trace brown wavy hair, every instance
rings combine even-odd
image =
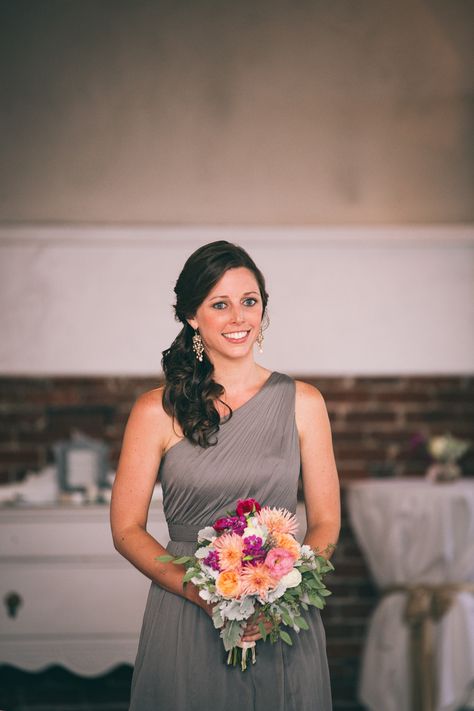
[[[212,289],[227,270],[244,266],[253,273],[257,281],[262,301],[262,322],[268,323],[267,305],[269,296],[266,291],[264,277],[244,248],[221,239],[199,247],[187,260],[177,280],[174,290],[177,302],[173,306],[176,320],[182,323],[183,327],[169,348],[162,352],[162,367],[165,378],[162,402],[165,411],[178,422],[185,437],[192,443],[205,448],[217,444],[217,433],[219,429],[220,417],[213,400],[220,398],[224,392],[224,387],[213,379],[214,366],[204,351],[202,361],[198,361],[192,349],[192,338],[195,330],[187,323],[187,318],[193,318],[198,308]],[[232,415],[232,409],[225,403],[229,410],[229,419]]]

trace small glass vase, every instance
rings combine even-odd
[[[446,483],[453,482],[459,479],[462,473],[461,468],[454,460],[449,461],[434,461],[428,468],[425,475],[426,479],[434,483]]]

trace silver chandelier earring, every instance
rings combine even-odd
[[[263,353],[263,345],[264,337],[262,329],[262,327],[260,327],[258,335],[256,339],[256,343],[257,343],[259,353]]]
[[[203,344],[202,339],[200,335],[196,329],[195,333],[192,338],[193,344],[192,348],[196,356],[196,359],[202,362],[203,358],[204,347]]]

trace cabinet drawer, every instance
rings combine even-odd
[[[0,647],[10,639],[22,637],[48,636],[81,637],[85,635],[108,635],[117,636],[125,634],[137,635],[140,628],[149,587],[151,581],[124,560],[123,564],[112,561],[89,564],[33,564],[27,567],[15,564],[1,566],[0,587]],[[14,618],[8,615],[5,600],[9,593],[17,593],[22,600]]]
[[[36,556],[93,556],[114,555],[115,551],[110,526],[108,509],[104,507],[88,510],[75,510],[63,511],[52,508],[50,512],[30,510],[26,516],[24,512],[3,512],[0,521],[0,557],[12,558]],[[169,539],[168,531],[162,509],[150,512],[148,523],[148,530],[164,547]]]

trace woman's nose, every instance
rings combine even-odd
[[[232,316],[234,321],[238,323],[243,321],[243,308],[241,304],[237,305],[232,306]]]

